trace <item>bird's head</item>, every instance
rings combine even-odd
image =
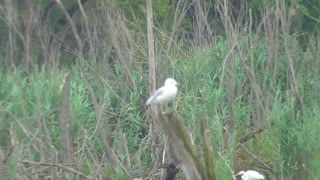
[[[240,176],[242,180],[248,180],[247,175],[246,177],[246,172],[244,171],[239,171],[241,172],[237,172],[239,173],[234,176],[239,177]]]
[[[246,173],[243,171],[241,171],[237,173],[236,176],[244,175]]]
[[[168,78],[167,80],[166,78],[165,85],[165,86],[170,85],[178,86],[177,85],[179,84],[172,78]]]

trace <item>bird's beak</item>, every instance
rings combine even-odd
[[[235,175],[236,177],[241,175],[242,174],[238,173]]]

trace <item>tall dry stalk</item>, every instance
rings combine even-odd
[[[31,49],[32,28],[33,23],[32,8],[31,0],[26,0],[24,1],[23,2],[24,9],[23,20],[23,37],[22,41],[23,43],[24,65],[26,65],[28,67],[32,65],[30,53]]]
[[[9,52],[9,58],[10,62],[7,62],[6,66],[10,65],[11,67],[15,67],[15,60],[14,54],[16,50],[15,41],[15,35],[14,37],[15,32],[14,29],[9,26],[8,33]],[[14,24],[14,20],[16,17],[14,16],[16,16],[14,12],[13,4],[12,0],[6,0],[5,2],[6,12],[7,10],[6,14],[7,14],[6,18],[9,25],[12,24]]]
[[[152,0],[146,0],[146,5],[147,23],[147,27],[148,49],[148,63],[149,69],[148,67],[149,73],[149,90],[150,94],[153,94],[156,90],[156,70],[154,42],[153,21],[153,19]],[[151,143],[152,153],[151,151],[152,164],[153,164],[150,170],[150,173],[153,173],[157,166],[156,166],[159,161],[160,155],[160,148],[161,147],[157,146],[159,139],[158,140],[159,127],[159,123],[157,122],[158,114],[157,109],[155,105],[151,105],[151,126],[149,134],[150,134],[151,138]]]
[[[74,157],[72,143],[72,129],[70,119],[71,115],[70,114],[70,92],[71,74],[67,73],[65,76],[63,87],[61,91],[61,102],[59,110],[59,117],[58,115],[59,122],[61,129],[61,136],[62,148],[61,155],[63,164],[67,164],[71,165],[74,161]]]
[[[87,75],[85,71],[85,62],[83,52],[83,43],[78,33],[75,25],[72,19],[63,5],[60,0],[55,0],[55,1],[58,6],[63,12],[63,13],[67,20],[70,25],[70,26],[78,47],[78,62],[83,79],[83,81],[85,85],[91,100],[95,114],[97,124],[99,124],[100,120],[102,117],[103,113],[102,106],[99,106],[99,104],[97,100],[97,98],[89,82],[88,76]],[[109,126],[99,126],[98,129],[99,135],[104,146],[107,155],[113,166],[114,167],[118,167],[116,166],[122,167],[126,175],[129,179],[131,179],[131,175],[130,174],[122,164],[119,160],[113,149],[110,144],[111,143],[107,140],[106,133],[106,128]]]

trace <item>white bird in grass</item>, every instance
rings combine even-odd
[[[161,104],[161,105],[169,103],[169,101],[173,100],[176,96],[178,92],[178,88],[177,87],[178,83],[172,78],[167,78],[169,79],[166,79],[164,86],[160,88],[147,100],[146,105],[155,104]]]
[[[251,170],[247,170],[249,171],[244,172],[246,171],[241,171],[235,176],[240,176],[241,174],[241,179],[244,180],[263,180],[264,178],[264,176],[255,171]]]

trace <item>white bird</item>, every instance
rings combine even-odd
[[[147,100],[146,105],[155,104],[160,104],[162,105],[167,103],[175,98],[177,94],[178,90],[177,86],[178,84],[173,78],[170,78],[166,79],[164,86],[160,88]]]
[[[264,176],[253,170],[247,170],[249,171],[244,172],[246,171],[241,171],[235,176],[240,176],[241,174],[241,179],[244,180],[263,180],[264,178]]]

